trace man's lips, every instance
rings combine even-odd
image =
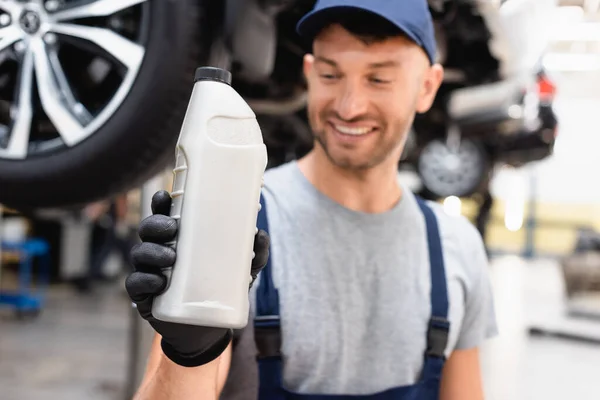
[[[341,134],[351,136],[356,136],[358,137],[367,135],[370,133],[374,132],[377,128],[371,125],[367,125],[355,124],[351,125],[334,123],[335,122],[329,122],[329,125],[336,131]]]

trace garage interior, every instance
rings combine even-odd
[[[551,106],[559,123],[551,154],[519,165],[501,161],[495,162],[484,192],[445,194],[431,198],[441,203],[448,214],[467,216],[475,225],[480,217],[486,189],[491,200],[483,224],[488,252],[500,335],[485,346],[482,353],[486,399],[530,400],[597,399],[600,388],[597,377],[600,366],[600,189],[593,173],[600,170],[599,143],[596,115],[600,107],[600,0],[556,0],[556,8],[536,26],[546,29],[549,40],[542,63],[544,74],[556,87]],[[0,208],[0,395],[1,400],[83,399],[96,400],[130,399],[141,378],[152,331],[132,307],[124,288],[124,279],[130,268],[119,249],[114,248],[102,266],[104,279],[90,286],[81,278],[87,274],[95,229],[100,229],[109,204],[126,209],[119,223],[118,236],[128,244],[135,242],[138,222],[149,213],[149,199],[156,190],[171,188],[172,166],[168,161],[143,182],[133,182],[117,197],[97,198],[86,207],[51,207],[40,210],[14,203]],[[271,116],[259,115],[263,129],[275,134],[268,144],[279,163],[293,158],[306,149],[306,127],[289,127],[298,121],[295,116],[275,123]],[[29,285],[33,293],[31,307],[20,310],[8,297],[18,289],[26,261],[22,251],[25,242],[34,258]],[[417,192],[424,188],[418,165],[410,156],[400,170],[400,181]],[[264,101],[253,99],[257,110],[270,109]],[[9,195],[0,186],[0,199],[15,200]],[[278,129],[289,129],[291,133],[276,133]],[[248,77],[260,71],[243,71]]]

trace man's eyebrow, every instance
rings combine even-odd
[[[369,64],[369,68],[377,69],[378,68],[382,68],[393,67],[398,65],[398,62],[394,60],[389,60],[387,61],[377,62]],[[316,56],[315,59],[316,62],[321,62],[329,65],[335,67],[337,67],[337,63],[334,61],[325,57],[321,56]]]
[[[330,59],[326,58],[322,56],[316,56],[315,59],[315,61],[325,63],[334,67],[337,67],[337,63],[334,61]]]
[[[398,65],[398,62],[393,60],[387,60],[389,61],[378,62],[369,64],[369,67],[372,68],[382,68],[393,67]]]

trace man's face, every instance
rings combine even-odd
[[[441,66],[431,67],[425,53],[414,43],[403,37],[396,37],[380,42],[364,43],[337,24],[323,31],[314,41],[313,54],[305,56],[304,69],[308,85],[308,115],[315,138],[331,162],[340,167],[348,169],[365,169],[372,168],[388,160],[397,163],[416,112],[425,112],[430,108],[442,78]]]

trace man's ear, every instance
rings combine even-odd
[[[309,77],[314,65],[314,56],[311,54],[305,54],[304,58],[303,59],[303,71],[304,77],[307,82],[309,81]]]
[[[426,113],[432,106],[438,91],[443,81],[444,75],[444,68],[439,64],[435,64],[429,67],[424,74],[423,85],[417,102],[416,113]]]

